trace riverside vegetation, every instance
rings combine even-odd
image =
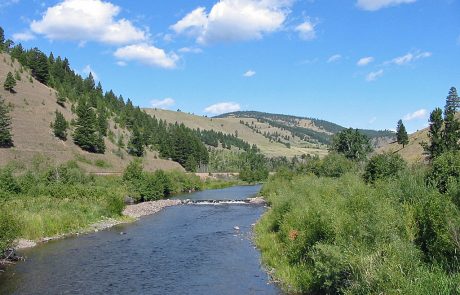
[[[144,171],[140,159],[133,161],[126,169],[122,177],[114,176],[99,176],[89,175],[79,167],[77,163],[73,161],[57,166],[49,165],[45,159],[37,157],[31,168],[25,168],[18,164],[12,164],[0,170],[0,206],[1,210],[0,219],[0,249],[6,249],[12,246],[13,241],[18,238],[24,238],[33,240],[75,232],[86,228],[92,224],[106,218],[123,219],[124,197],[130,196],[137,202],[157,200],[179,193],[233,185],[237,181],[201,181],[197,176],[178,171],[157,171],[152,173]]]
[[[351,130],[342,133],[335,137],[332,153],[322,160],[315,158],[293,169],[283,169],[273,176],[263,188],[262,192],[272,208],[256,225],[256,242],[262,253],[263,260],[273,271],[273,275],[286,290],[309,294],[460,294],[460,125],[451,113],[457,110],[459,102],[458,95],[452,100],[452,88],[446,106],[443,119],[439,108],[432,113],[430,131],[431,142],[424,145],[431,163],[408,166],[398,154],[379,154],[365,160],[362,152],[368,149],[367,141]]]

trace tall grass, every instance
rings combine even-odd
[[[264,263],[274,271],[274,276],[286,290],[299,293],[380,294],[460,294],[460,244],[456,238],[460,232],[460,211],[445,195],[441,195],[436,189],[426,185],[423,171],[416,169],[412,171],[406,170],[394,180],[378,181],[373,185],[367,185],[357,173],[348,173],[338,178],[297,175],[287,178],[282,175],[272,177],[261,191],[272,207],[256,225],[256,243],[261,250]]]

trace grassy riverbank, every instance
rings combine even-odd
[[[458,200],[458,189],[442,195],[435,186],[427,185],[427,166],[403,170],[394,177],[370,184],[365,184],[356,167],[334,178],[306,173],[283,173],[271,178],[262,191],[272,208],[266,213],[256,226],[256,243],[261,250],[264,263],[273,270],[274,276],[286,290],[303,293],[384,294],[460,294],[460,218],[459,209],[452,200]]]
[[[35,240],[42,238],[62,235],[83,230],[93,224],[106,218],[121,219],[124,206],[124,197],[129,196],[138,202],[162,199],[174,194],[217,187],[224,187],[238,183],[221,181],[215,183],[211,181],[203,182],[194,175],[176,171],[148,173],[144,171],[140,162],[133,162],[127,169],[123,177],[107,176],[94,176],[86,174],[74,161],[55,167],[47,164],[43,161],[37,161],[31,169],[25,169],[18,165],[11,165],[0,170],[0,249],[5,249],[10,246],[15,239],[20,238]]]

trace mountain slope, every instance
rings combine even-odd
[[[121,172],[133,158],[125,153],[115,153],[119,149],[109,140],[105,139],[106,149],[106,154],[93,154],[83,151],[73,143],[71,137],[66,141],[61,141],[53,135],[50,124],[55,118],[54,111],[59,110],[69,122],[76,117],[70,112],[71,105],[67,104],[65,108],[60,106],[56,103],[56,91],[42,84],[33,78],[28,71],[6,54],[0,54],[0,81],[2,85],[8,72],[17,73],[21,76],[21,80],[17,82],[15,89],[17,93],[10,93],[1,87],[0,94],[12,108],[10,114],[12,118],[12,128],[14,147],[9,149],[0,149],[0,166],[4,166],[11,161],[15,161],[19,163],[32,163],[33,159],[40,155],[55,163],[61,163],[76,159],[88,172]],[[166,169],[184,169],[178,164],[171,161],[156,159],[156,153],[149,151],[144,160],[144,165],[147,170]],[[115,130],[111,121],[112,131],[116,134],[123,134],[126,139],[129,133],[125,130],[120,128]]]
[[[298,117],[286,115],[272,114],[253,111],[247,112],[236,112],[221,115],[211,118],[180,112],[157,109],[143,109],[149,114],[159,119],[165,120],[170,123],[182,123],[191,129],[212,130],[229,134],[237,134],[239,138],[251,144],[257,145],[260,149],[262,153],[270,157],[281,156],[291,157],[306,154],[323,156],[327,154],[327,146],[331,141],[332,135],[346,128],[327,121],[315,119]],[[375,142],[386,143],[393,140],[394,133],[390,131],[384,131],[362,130],[362,132],[374,139]]]

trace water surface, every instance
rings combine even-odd
[[[260,266],[260,257],[250,240],[252,226],[264,211],[264,207],[255,205],[222,205],[189,205],[170,207],[155,215],[146,217],[133,224],[121,225],[105,231],[49,243],[24,252],[28,260],[8,269],[6,274],[0,275],[0,294],[277,294],[281,292],[273,285],[268,283],[267,275]],[[181,197],[198,200],[221,199],[244,199],[256,193],[261,187],[248,186],[194,193]]]

